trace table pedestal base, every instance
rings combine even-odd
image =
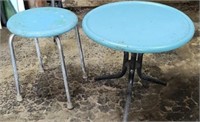
[[[167,86],[166,85],[166,83],[157,79],[155,79],[151,77],[147,76],[142,73],[142,68],[143,54],[139,53],[131,53],[131,58],[129,61],[129,54],[128,52],[124,52],[124,56],[122,70],[121,72],[112,75],[108,75],[97,77],[95,79],[96,81],[100,80],[111,79],[119,78],[125,75],[126,72],[129,66],[129,79],[127,93],[127,97],[125,107],[124,113],[123,120],[124,121],[126,122],[128,118],[128,114],[130,106],[132,93],[133,83],[134,81],[135,71],[137,71],[137,73],[140,79],[154,83],[155,83]]]

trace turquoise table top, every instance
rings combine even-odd
[[[84,17],[82,26],[84,31],[89,38],[100,44],[113,49],[129,52],[136,53],[151,53],[162,52],[172,50],[182,46],[188,42],[193,37],[195,28],[192,21],[187,15],[180,11],[176,9],[169,6],[157,3],[150,2],[134,1],[128,1],[124,2],[117,2],[104,5],[96,8],[92,10]]]
[[[60,8],[52,7],[43,7],[39,8],[35,8],[24,11],[14,15],[10,18],[7,24],[8,29],[14,34],[19,36],[28,37],[49,37],[59,35],[70,30],[75,27],[78,21],[77,17],[75,14],[68,10]]]

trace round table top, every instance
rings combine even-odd
[[[190,41],[194,34],[194,25],[190,18],[182,12],[172,7],[157,3],[150,2],[134,1],[128,1],[124,2],[117,2],[104,5],[96,8],[92,10],[84,17],[83,22],[83,29],[86,34],[90,38],[96,42],[107,47],[123,51],[135,53],[149,53],[162,52],[172,50],[182,46],[189,41]]]
[[[7,26],[8,28],[13,34],[24,37],[47,37],[56,36],[68,31],[75,27],[78,21],[78,19],[76,15],[70,11],[65,9],[53,7],[42,7],[40,8],[35,8],[23,11],[12,16],[8,21]]]

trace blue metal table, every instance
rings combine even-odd
[[[128,117],[128,113],[130,105],[132,92],[132,87],[134,80],[134,75],[136,70],[138,75],[142,80],[149,81],[155,83],[166,85],[166,83],[157,79],[142,74],[142,62],[144,53],[158,53],[173,50],[182,46],[192,39],[194,32],[194,26],[192,21],[187,15],[180,11],[176,9],[169,6],[157,3],[150,2],[134,1],[128,1],[124,2],[117,2],[104,5],[96,8],[91,11],[84,17],[82,26],[84,31],[89,38],[98,43],[104,46],[117,50],[124,51],[124,57],[122,71],[116,74],[112,75],[97,77],[94,79],[97,80],[119,78],[123,76],[126,72],[129,66],[129,78],[128,93],[125,108],[124,114],[123,121],[127,121]],[[131,53],[131,57],[129,61],[129,53]]]

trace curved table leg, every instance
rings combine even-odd
[[[137,54],[136,53],[132,53],[134,54],[131,54],[131,58],[130,62],[129,66],[130,64],[129,73],[129,79],[127,92],[127,96],[125,106],[123,120],[123,122],[126,122],[128,118],[128,116],[131,100],[132,94],[132,90],[133,86],[134,78],[136,66],[136,58]]]
[[[119,78],[125,75],[125,74],[127,70],[126,62],[127,63],[128,62],[128,58],[129,56],[128,52],[124,52],[124,57],[123,62],[122,71],[115,74],[102,76],[98,77],[95,78],[96,81],[100,80],[111,79]]]
[[[167,83],[164,82],[157,79],[153,78],[149,76],[144,75],[142,72],[142,68],[143,54],[138,54],[138,58],[137,61],[139,65],[137,68],[137,73],[140,78],[140,79],[154,83],[161,84],[161,85],[165,85],[166,87]]]

